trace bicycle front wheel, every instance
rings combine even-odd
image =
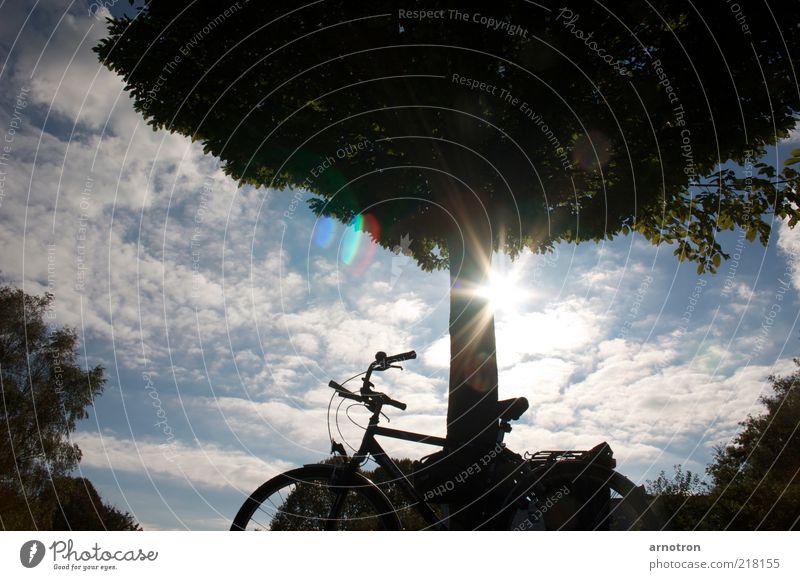
[[[258,531],[307,530],[387,530],[398,529],[397,517],[391,505],[382,493],[364,476],[356,474],[353,480],[346,483],[335,483],[335,467],[321,464],[295,469],[277,476],[260,486],[244,503],[236,515],[231,527],[232,531],[254,530]]]
[[[659,530],[658,519],[644,490],[616,471],[581,462],[558,462],[538,470],[523,493],[516,495],[513,504],[516,508],[511,518],[511,529],[518,530]]]

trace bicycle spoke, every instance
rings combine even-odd
[[[261,506],[264,504],[257,506],[258,511],[260,511],[264,513],[267,516],[271,518],[274,515],[272,514],[271,514]]]
[[[252,522],[256,523],[257,524],[265,531],[269,529],[269,526],[262,523],[254,518],[252,518]]]

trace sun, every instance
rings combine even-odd
[[[488,281],[484,286],[477,290],[478,295],[488,300],[490,307],[494,311],[516,312],[521,303],[527,298],[528,293],[519,283],[519,273],[514,270],[503,273],[492,270],[490,273]]]

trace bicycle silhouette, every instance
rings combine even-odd
[[[395,363],[416,358],[416,353],[412,351],[392,356],[379,352],[363,375],[361,392],[354,392],[331,380],[329,385],[339,397],[354,401],[368,409],[371,415],[357,452],[349,458],[343,446],[332,439],[332,454],[342,458],[336,463],[306,465],[283,473],[264,483],[247,498],[234,518],[231,530],[404,530],[398,510],[380,487],[359,470],[371,458],[389,474],[390,480],[381,485],[394,485],[405,501],[401,511],[412,510],[422,519],[421,529],[448,530],[464,510],[477,511],[481,523],[476,529],[511,530],[611,530],[658,529],[658,521],[645,490],[614,470],[616,464],[609,446],[603,443],[587,451],[541,451],[521,456],[506,448],[502,437],[511,430],[510,421],[517,420],[529,407],[525,397],[499,401],[497,412],[497,445],[492,449],[472,449],[467,445],[454,448],[443,438],[383,427],[379,424],[383,408],[388,405],[405,411],[405,404],[375,390],[370,380],[373,373],[399,367]],[[439,447],[441,451],[416,462],[412,481],[384,451],[375,437],[386,437]]]

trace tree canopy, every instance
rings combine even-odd
[[[796,195],[764,165],[749,183],[726,171],[711,177],[724,163],[759,160],[766,146],[789,134],[800,106],[792,56],[800,35],[795,23],[790,5],[740,2],[745,27],[724,7],[672,1],[653,6],[636,2],[616,3],[612,8],[582,0],[569,5],[515,1],[492,6],[482,2],[350,2],[335,0],[301,6],[289,1],[223,4],[206,0],[185,4],[153,0],[134,18],[112,19],[108,36],[95,48],[105,65],[123,76],[136,107],[153,127],[180,132],[202,142],[234,178],[257,185],[301,188],[314,194],[312,210],[349,222],[364,214],[371,218],[358,222],[387,248],[400,247],[404,236],[412,241],[408,249],[424,269],[446,267],[450,231],[485,221],[494,247],[513,254],[526,247],[541,251],[560,241],[598,240],[634,230],[654,242],[675,243],[677,255],[713,270],[725,255],[716,238],[717,231],[741,226],[765,241],[770,229],[764,213],[791,214]]]
[[[5,529],[131,529],[137,527],[130,516],[103,504],[90,482],[68,475],[79,465],[81,450],[69,439],[78,421],[87,417],[87,408],[102,391],[105,383],[104,371],[101,366],[83,369],[77,361],[78,336],[73,329],[51,325],[54,295],[35,296],[3,284],[0,288],[0,381],[2,400],[0,419],[3,435],[0,439],[0,525]],[[88,527],[93,514],[97,515],[95,527]],[[87,512],[87,500],[93,507],[93,512]]]
[[[730,444],[716,448],[714,460],[707,470],[714,483],[712,494],[716,518],[723,529],[760,530],[787,530],[800,528],[800,359],[794,359],[799,369],[787,376],[773,376],[769,377],[771,390],[759,399],[765,407],[765,412],[749,417],[741,423],[742,429]]]
[[[486,282],[493,250],[515,256],[525,248],[544,252],[560,242],[598,241],[634,232],[656,244],[671,243],[678,259],[696,262],[699,271],[714,271],[728,255],[719,243],[718,232],[740,228],[766,244],[774,216],[798,222],[798,174],[792,167],[778,168],[760,162],[768,146],[789,135],[800,107],[795,65],[800,36],[791,4],[745,1],[729,6],[681,1],[600,3],[581,0],[569,4],[516,0],[492,4],[477,0],[373,1],[328,0],[301,5],[287,0],[226,3],[201,0],[187,4],[161,0],[146,0],[135,15],[110,19],[108,35],[94,48],[103,64],[122,76],[135,107],[152,127],[188,135],[221,160],[225,171],[240,183],[297,191],[287,195],[285,217],[290,218],[304,192],[314,213],[351,223],[385,247],[409,252],[423,269],[451,268],[448,440],[495,439],[498,377],[493,315],[478,291]]]

